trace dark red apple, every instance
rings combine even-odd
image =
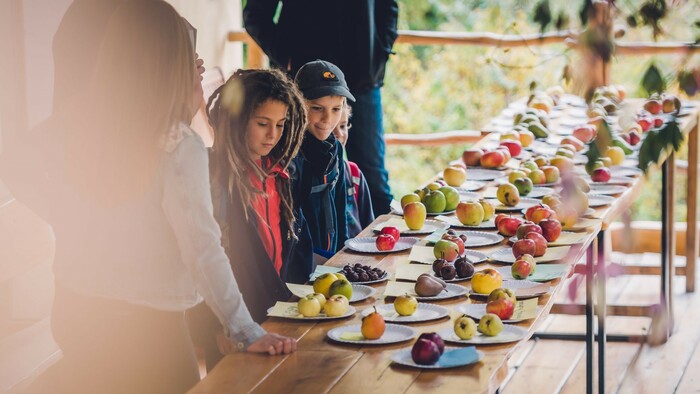
[[[400,236],[400,231],[398,228],[391,226],[386,226],[381,229],[380,234],[386,234],[390,235],[397,241],[399,240]]]
[[[436,344],[441,356],[444,352],[445,345],[444,341],[440,335],[439,335],[435,332],[429,332],[427,333],[423,333],[418,337],[419,341],[421,339],[426,339],[431,341]]]
[[[539,225],[541,227],[543,236],[548,242],[552,242],[556,241],[559,237],[562,230],[562,226],[559,220],[553,219],[545,219],[540,222]]]
[[[519,239],[524,239],[526,234],[530,232],[536,232],[542,234],[542,230],[539,225],[536,224],[531,221],[524,221],[518,228],[516,232],[516,237]]]
[[[416,364],[427,365],[432,365],[436,363],[439,359],[441,355],[437,345],[433,341],[426,339],[421,339],[419,338],[414,345],[411,351],[411,356],[413,360]]]
[[[512,157],[517,157],[522,151],[522,145],[519,141],[511,140],[505,140],[500,142],[500,146],[504,146],[507,147]]]
[[[639,134],[636,130],[632,130],[629,134],[630,139],[629,143],[633,146],[637,145],[640,142],[641,138]]]
[[[500,220],[497,226],[498,232],[502,235],[507,237],[511,237],[515,235],[517,231],[517,229],[520,225],[522,221],[520,218],[510,217],[505,217]]]
[[[541,234],[535,233],[528,233],[525,239],[534,241],[535,245],[535,253],[531,253],[535,257],[539,257],[545,254],[547,249],[547,240]]]
[[[610,170],[606,167],[602,167],[595,169],[591,175],[591,179],[595,182],[608,182],[611,178],[611,174]]]
[[[483,155],[483,150],[477,148],[473,149],[469,149],[464,151],[462,157],[463,162],[467,166],[479,166],[481,158]]]
[[[515,258],[517,259],[521,256],[525,254],[535,255],[536,246],[534,241],[530,239],[519,239],[513,244],[512,248],[512,252]]]
[[[393,250],[394,247],[396,243],[396,241],[393,236],[392,236],[388,234],[382,234],[377,237],[375,242],[376,244],[377,249],[381,251],[388,251]]]
[[[658,100],[647,100],[644,105],[644,109],[650,113],[655,115],[661,113],[662,111],[663,105],[662,107],[662,102]]]
[[[660,128],[664,123],[664,119],[661,117],[655,117],[653,120],[654,124],[654,128]]]

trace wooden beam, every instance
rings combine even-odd
[[[615,55],[632,55],[636,56],[645,55],[682,54],[695,53],[700,51],[700,45],[692,42],[667,42],[663,43],[645,42],[615,42]]]
[[[654,305],[612,305],[608,304],[606,308],[606,314],[609,316],[624,316],[647,317],[651,317],[655,307]],[[556,314],[579,315],[585,315],[585,305],[579,304],[563,304],[555,303],[552,307],[550,313]]]
[[[427,146],[435,146],[459,143],[474,143],[480,141],[483,135],[482,132],[475,130],[457,130],[434,133],[407,134],[385,134],[384,138],[387,145],[404,145]]]
[[[487,32],[449,32],[427,31],[400,30],[396,43],[401,43],[417,45],[447,45],[451,44],[485,46],[516,47],[525,46],[563,43],[568,38],[572,36],[576,32],[570,30],[550,32],[542,34],[512,35],[504,35]]]

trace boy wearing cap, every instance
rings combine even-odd
[[[308,125],[299,154],[290,167],[290,174],[295,188],[302,188],[294,195],[302,197],[302,211],[308,225],[315,254],[328,258],[342,248],[347,237],[345,169],[342,156],[342,146],[333,133],[341,118],[347,100],[355,101],[349,90],[342,71],[332,63],[320,60],[305,63],[296,74],[295,81],[305,98],[308,117]]]

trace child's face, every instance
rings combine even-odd
[[[343,110],[340,120],[337,126],[333,131],[334,135],[343,146],[345,146],[348,136],[349,127],[348,118],[348,110]]]
[[[336,127],[342,115],[345,101],[345,98],[341,96],[327,96],[314,100],[306,100],[308,112],[308,130],[313,136],[319,140],[326,140]]]
[[[249,153],[252,159],[256,160],[268,155],[281,138],[287,114],[287,105],[279,101],[273,100],[267,100],[260,105],[253,113],[249,119],[246,131],[246,140]]]

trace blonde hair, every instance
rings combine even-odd
[[[74,106],[72,110],[85,115],[80,120],[67,120],[71,124],[78,123],[77,127],[67,127],[67,148],[73,156],[69,156],[68,171],[80,188],[110,199],[128,199],[148,188],[157,169],[162,153],[162,142],[167,134],[181,122],[188,124],[192,120],[196,78],[194,50],[190,40],[187,25],[171,5],[161,0],[128,0],[118,7],[110,19],[103,38],[88,91],[80,104],[83,109]]]
[[[246,141],[247,126],[251,116],[257,108],[268,100],[279,101],[288,107],[286,120],[281,138],[267,157],[270,161],[269,169],[280,164],[285,171],[298,152],[302,143],[307,120],[303,97],[292,80],[279,70],[238,70],[220,87],[210,97],[207,108],[210,123],[215,131],[215,141],[211,157],[212,163],[212,181],[225,186],[229,194],[238,193],[243,204],[246,220],[248,220],[248,209],[254,195],[262,193],[247,180],[249,172],[262,181],[269,174],[251,159]],[[281,215],[291,230],[293,228],[294,214],[290,182],[287,180],[281,183],[283,189],[278,191],[282,200]]]

